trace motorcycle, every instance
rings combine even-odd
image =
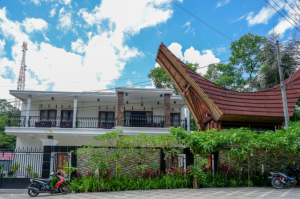
[[[49,194],[57,193],[68,194],[70,190],[66,185],[67,185],[64,178],[62,177],[60,172],[55,173],[53,172],[52,172],[49,179],[34,178],[30,179],[31,183],[27,188],[28,190],[28,195],[32,197],[35,197],[39,195],[39,193],[51,193]],[[59,179],[55,186],[56,188],[52,190],[49,184],[50,184],[51,178],[54,178],[52,177],[56,177]]]
[[[293,173],[291,177],[286,173],[284,172],[279,172],[275,171],[269,173],[272,175],[267,178],[271,179],[271,183],[274,188],[279,189],[283,188],[285,186],[295,186],[297,183],[296,177],[299,181],[300,179],[300,169],[296,168],[296,166],[291,166],[293,167],[287,166],[286,169],[289,169],[294,172]]]

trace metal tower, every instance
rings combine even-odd
[[[27,42],[23,42],[22,49],[23,54],[22,57],[21,65],[19,75],[17,87],[17,90],[24,90],[25,88],[25,70],[26,72],[25,58],[27,47]],[[15,101],[15,102],[14,106],[19,109],[21,108],[21,102],[20,100],[16,98]]]

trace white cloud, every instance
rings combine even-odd
[[[229,22],[229,23],[233,23],[239,21],[243,19],[247,16],[249,16],[250,13],[248,13],[234,20]]]
[[[201,67],[206,66],[213,63],[217,63],[220,62],[220,59],[216,58],[212,51],[213,50],[202,50],[202,52],[199,51],[194,49],[192,46],[183,53],[185,54],[182,54],[182,47],[180,44],[176,43],[172,43],[168,48],[175,56],[185,62],[193,63],[198,63],[200,68]],[[207,67],[200,69],[197,70],[198,74],[200,72],[203,74],[205,74],[207,70]],[[156,62],[155,67],[159,67],[159,66]]]
[[[27,33],[31,33],[35,31],[42,31],[42,32],[47,30],[48,28],[48,23],[42,19],[30,18],[25,18],[27,19],[23,20],[23,25],[25,29],[25,30]]]
[[[70,29],[72,25],[71,16],[71,12],[66,12],[64,8],[61,8],[59,12],[59,22],[58,27],[62,28],[63,29]]]
[[[182,27],[182,28],[187,27],[186,31],[184,32],[186,33],[191,29],[190,22],[189,21],[185,23]]]
[[[52,17],[56,14],[56,10],[58,6],[58,4],[56,4],[52,5],[52,7],[53,8],[50,12],[50,15],[48,16]]]
[[[59,0],[59,1],[61,4],[70,5],[72,0]]]
[[[4,48],[5,44],[5,40],[3,39],[2,41],[0,38],[0,57],[4,55],[5,55],[5,52]]]
[[[117,0],[113,1],[107,0],[103,0],[100,6],[96,6],[94,10],[90,13],[85,9],[80,9],[78,15],[82,17],[89,25],[99,24],[103,21],[109,19],[109,28],[114,30],[114,34],[120,34],[127,33],[133,35],[138,33],[142,28],[149,27],[153,27],[160,23],[166,22],[171,16],[173,12],[170,8],[170,0],[146,0],[142,1],[130,0],[125,1],[123,0]]]
[[[104,25],[100,23],[109,21],[110,27],[100,32],[87,30],[88,40],[85,42],[79,38],[74,42],[70,43],[72,53],[66,50],[44,42],[32,42],[26,32],[22,30],[23,24],[17,21],[13,21],[7,18],[5,8],[0,9],[0,32],[4,39],[12,42],[11,52],[9,52],[12,56],[11,61],[0,57],[0,71],[7,71],[6,66],[17,76],[19,71],[22,55],[21,47],[24,40],[28,42],[28,50],[26,56],[26,64],[28,68],[26,75],[26,90],[44,90],[50,87],[57,91],[72,91],[95,90],[104,89],[111,85],[114,85],[114,81],[121,76],[127,61],[135,57],[144,55],[136,48],[125,45],[125,41],[132,35],[139,33],[141,29],[148,27],[155,27],[157,24],[166,22],[171,17],[173,12],[171,9],[169,0],[126,1],[119,0],[119,2],[107,0],[102,0],[100,5],[96,7],[90,14],[86,9],[83,13],[93,18],[91,25]],[[0,87],[0,93],[5,93],[4,98],[11,98],[8,94],[8,89],[16,89],[16,78],[11,80],[0,76],[0,85],[12,86],[10,87]],[[71,17],[67,20],[62,20],[67,13],[63,8],[60,13],[59,27],[71,28]],[[36,84],[42,81],[41,86]],[[85,52],[81,54],[77,54],[77,52]],[[82,12],[80,16],[84,16]]]
[[[226,52],[226,48],[222,45],[214,50],[216,51],[214,52],[217,52],[217,55],[221,55],[219,54]]]
[[[133,75],[136,74],[136,71],[133,71],[132,73]]]
[[[277,12],[271,6],[267,5],[267,6],[262,8],[256,16],[255,14],[255,17],[253,12],[250,12],[246,19],[247,19],[249,27],[257,24],[268,24],[268,22]],[[281,7],[285,6],[284,5],[284,3],[280,0],[275,0],[276,3]],[[269,1],[269,2],[273,7],[277,7],[274,3],[273,1]]]
[[[222,0],[224,1],[219,1],[217,4],[216,8],[221,7],[229,3],[231,1],[229,0]]]
[[[182,46],[180,44],[176,43],[173,43],[168,47],[171,52],[178,58],[182,60],[184,60],[184,58],[182,52]]]
[[[86,46],[81,38],[78,38],[76,42],[71,42],[71,45],[72,51],[79,53],[84,53],[85,51]]]
[[[213,50],[202,50],[202,54],[201,55],[200,51],[194,49],[194,47],[191,47],[185,51],[184,56],[184,60],[190,63],[198,63],[199,65],[199,67],[208,66],[209,64],[216,63],[220,62],[220,59],[216,58],[212,51]],[[202,74],[205,74],[207,70],[207,67],[196,70],[199,74],[200,71]]]

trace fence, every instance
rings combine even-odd
[[[42,173],[43,154],[43,150],[40,148],[28,148],[24,149],[17,148],[19,149],[0,149],[0,177],[3,178],[19,178],[40,177]]]

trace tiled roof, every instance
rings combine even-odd
[[[170,54],[181,66],[186,72],[200,87],[204,92],[213,102],[221,111],[224,114],[234,115],[255,116],[283,117],[284,117],[282,98],[280,84],[274,87],[263,91],[255,92],[240,92],[227,89],[213,83],[199,75],[190,69],[179,59],[162,43],[161,43],[160,47],[165,48]],[[298,69],[290,78],[285,80],[286,88],[286,93],[288,105],[289,116],[292,116],[295,106],[300,94],[300,69]]]

